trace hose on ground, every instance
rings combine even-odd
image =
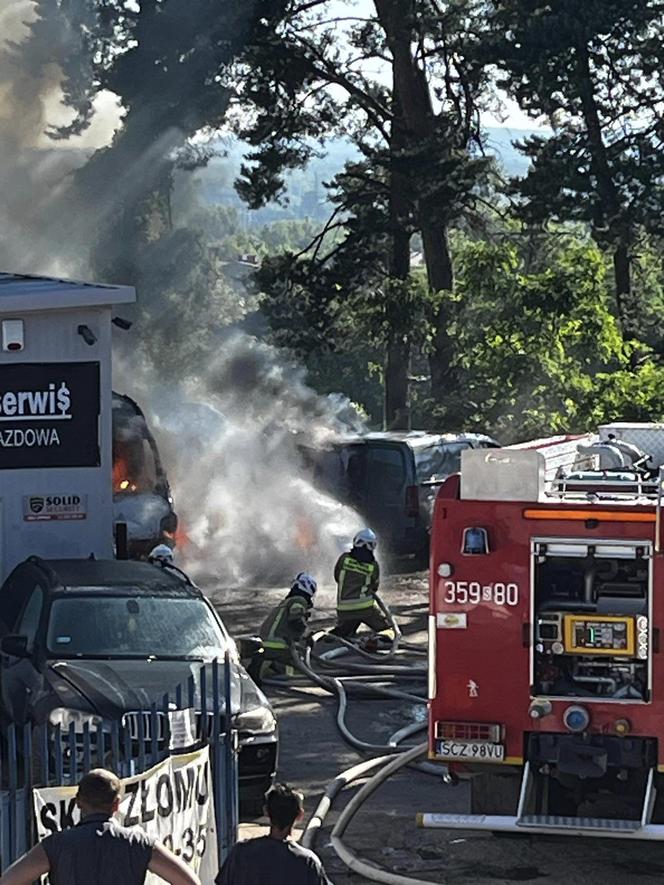
[[[388,872],[363,861],[357,854],[347,847],[341,838],[358,809],[381,784],[394,773],[414,761],[421,755],[426,752],[427,744],[423,743],[407,751],[392,759],[372,777],[353,797],[341,813],[332,831],[331,842],[335,852],[348,868],[373,881],[381,882],[387,885],[432,885],[431,881],[418,879]]]
[[[318,833],[324,822],[334,800],[341,790],[355,780],[363,776],[375,768],[391,760],[392,756],[380,756],[360,763],[338,774],[328,786],[307,824],[299,842],[306,848],[312,848]]]
[[[343,647],[334,649],[321,655],[313,655],[308,647],[303,659],[295,646],[291,647],[293,663],[300,672],[325,691],[336,695],[338,699],[336,721],[341,734],[350,745],[361,751],[379,752],[383,755],[364,761],[339,774],[328,786],[306,826],[301,841],[305,847],[312,847],[336,796],[347,785],[377,768],[381,768],[353,797],[341,814],[331,833],[332,847],[341,860],[352,870],[372,880],[393,885],[432,885],[428,882],[388,872],[366,862],[344,844],[342,837],[348,825],[364,801],[392,774],[407,766],[411,766],[425,773],[443,777],[445,768],[428,762],[417,762],[418,758],[426,752],[426,743],[402,750],[399,743],[427,726],[424,722],[411,723],[395,732],[386,745],[373,744],[358,738],[350,732],[345,722],[349,692],[356,696],[360,692],[407,700],[416,703],[424,703],[426,699],[394,687],[374,684],[376,680],[418,680],[427,674],[425,668],[396,665],[385,666],[381,662],[396,655],[401,634],[390,611],[378,600],[381,608],[393,627],[395,636],[390,651],[373,656],[344,639],[337,637]],[[351,651],[371,660],[372,664],[340,663],[339,658]],[[320,673],[313,669],[312,656],[327,672]]]

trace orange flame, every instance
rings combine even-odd
[[[316,544],[316,534],[312,523],[304,517],[300,517],[296,519],[295,543],[302,550],[309,550]]]
[[[130,476],[127,462],[122,458],[116,457],[113,464],[112,479],[113,488],[114,492],[135,492],[137,488],[136,484],[132,480]]]

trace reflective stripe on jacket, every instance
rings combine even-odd
[[[337,609],[341,611],[351,611],[370,608],[374,605],[374,594],[378,588],[379,578],[379,568],[376,562],[362,562],[358,560],[349,553],[345,553],[340,557],[335,568],[335,576],[338,582]]]
[[[287,649],[291,643],[300,639],[305,631],[310,612],[310,608],[305,600],[300,596],[288,596],[274,609],[270,613],[263,623],[259,632],[265,648],[278,649]]]

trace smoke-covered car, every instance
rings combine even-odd
[[[178,685],[182,685],[186,696],[188,679],[193,676],[198,686],[194,703],[200,715],[200,667],[231,652],[231,707],[240,742],[239,766],[241,799],[249,805],[265,792],[275,774],[278,742],[276,721],[269,703],[239,662],[235,646],[219,616],[198,588],[176,569],[132,561],[46,560],[32,557],[17,566],[0,589],[1,715],[3,723],[59,724],[66,732],[72,722],[79,733],[87,722],[102,720],[120,721],[136,740],[132,723],[155,702],[161,709],[166,692],[173,698]],[[206,680],[207,711],[213,710],[212,679]],[[148,718],[144,733],[147,751],[152,739]],[[223,711],[223,694],[218,701]]]
[[[375,432],[344,437],[318,449],[303,449],[303,455],[318,487],[355,509],[378,534],[384,555],[425,557],[428,552],[433,503],[439,487],[448,476],[460,470],[461,451],[471,448],[497,447],[498,443],[490,437],[479,434],[441,434],[422,431],[405,432]]]
[[[156,443],[139,406],[130,397],[113,392],[112,401],[113,449],[113,482],[114,524],[125,523],[127,528],[129,555],[134,558],[146,557],[157,544],[163,543],[174,544],[177,521],[167,477],[161,461]]]

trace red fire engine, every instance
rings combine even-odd
[[[461,473],[443,483],[434,508],[430,579],[429,756],[448,763],[451,779],[470,777],[471,811],[469,815],[421,814],[421,825],[497,831],[557,832],[664,840],[664,647],[660,650],[660,632],[664,627],[664,558],[660,521],[664,473],[664,425],[604,425],[597,436],[557,438],[510,448],[464,452]]]

